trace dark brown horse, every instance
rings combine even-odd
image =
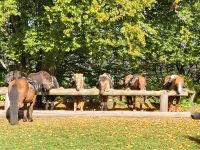
[[[125,86],[126,90],[146,90],[146,78],[141,75],[133,75],[129,73],[129,74],[126,75],[124,79]],[[127,102],[128,107],[130,108],[130,104],[133,104],[133,111],[135,108],[135,102],[136,96],[126,96]],[[142,108],[142,104],[143,104],[145,103],[146,97],[144,97],[144,102],[142,103],[140,102],[140,111]]]
[[[44,94],[49,92],[50,89],[55,88],[59,88],[59,84],[55,76],[51,76],[48,72],[44,71],[40,71],[38,72],[29,74],[27,78],[32,80],[36,82],[40,87],[40,91],[42,92],[42,98],[40,99],[39,97],[38,102],[38,103],[42,104],[42,99],[45,99],[46,100],[45,109],[48,110],[49,108],[49,100],[51,100],[51,102],[50,109],[52,110],[54,106],[54,102],[55,96],[44,96]]]
[[[56,98],[56,96],[54,95],[46,95],[45,98],[46,99],[45,110],[49,110],[47,109],[53,110],[54,108],[54,101]],[[53,81],[53,87],[51,88],[59,88],[59,84],[55,76],[51,76]]]
[[[78,91],[80,91],[80,90],[84,89],[85,86],[84,77],[82,73],[75,73],[72,78],[72,84],[74,88]],[[74,107],[74,111],[78,110],[76,109],[80,107],[80,110],[83,111],[84,109],[84,103],[83,96],[73,96],[72,99],[73,97]]]
[[[52,76],[47,72],[45,71],[41,71],[34,73],[30,73],[27,78],[32,80],[36,82],[40,85],[42,86],[40,87],[44,89],[42,90],[48,91],[52,88],[54,87]]]
[[[184,86],[184,77],[179,75],[172,75],[170,76],[168,75],[164,77],[164,85],[163,83],[164,90],[174,90],[179,94],[183,92]],[[177,111],[178,105],[180,100],[180,96],[171,96],[168,98],[169,104],[169,111],[172,111],[173,107],[173,102],[175,99],[175,111]]]
[[[114,84],[114,83],[110,75],[106,73],[105,73],[101,75],[100,74],[99,79],[97,83],[97,87],[99,90],[100,97],[101,101],[101,110],[107,110],[108,108],[107,104],[108,98],[108,96],[104,96],[103,93],[106,91],[108,91],[113,88]]]
[[[11,125],[14,125],[18,123],[18,112],[21,107],[24,111],[23,119],[24,123],[28,118],[28,121],[32,122],[33,121],[32,117],[33,109],[34,104],[35,104],[37,92],[38,87],[36,83],[35,82],[24,79],[15,79],[17,80],[12,80],[9,84],[8,89],[8,93],[10,104],[10,106],[8,110],[9,112],[9,121]],[[28,107],[27,104],[30,103],[30,104]]]

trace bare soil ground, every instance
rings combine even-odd
[[[109,98],[108,103],[108,109],[111,110],[131,110],[127,107],[126,102],[122,101],[121,101],[117,98],[113,97],[115,98]],[[73,110],[73,101],[71,100],[67,100],[60,98],[54,102],[54,110]],[[142,97],[137,97],[136,100],[136,110],[139,110],[140,108],[140,101],[142,104],[142,110],[148,111],[152,111],[159,110],[159,104],[154,103],[150,103],[148,100],[146,103],[142,103]],[[100,110],[100,102],[96,99],[92,99],[88,100],[88,98],[85,102],[84,109],[85,110],[91,111]],[[45,102],[42,102],[42,106],[39,106],[36,104],[34,109],[37,110],[44,110],[45,106]],[[4,101],[0,101],[0,110],[4,109]],[[131,108],[134,106],[130,105]]]

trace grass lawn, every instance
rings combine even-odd
[[[111,117],[113,118],[103,117],[71,117],[67,118],[35,118],[34,122],[30,123],[23,123],[21,120],[18,125],[13,126],[9,125],[6,119],[0,119],[0,150],[8,149],[6,150],[18,149],[23,150],[27,149],[48,150],[62,150],[60,149],[68,150],[72,149],[77,150],[125,150],[131,149],[136,150],[185,150],[183,149],[192,150],[196,150],[200,149],[200,121],[189,119],[149,119],[145,118],[141,119],[133,118],[119,118]]]

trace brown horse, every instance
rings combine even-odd
[[[184,77],[179,75],[172,75],[170,76],[168,75],[164,77],[164,85],[163,83],[164,90],[175,90],[179,95],[182,91],[183,93],[184,83]],[[169,102],[169,111],[172,111],[173,103],[174,99],[175,101],[175,111],[177,111],[178,105],[180,100],[180,96],[170,96],[168,100]]]
[[[42,88],[44,89],[42,90],[48,91],[52,88],[54,87],[53,79],[52,77],[48,72],[44,71],[40,71],[35,73],[30,73],[27,78],[32,80],[38,83],[41,87]]]
[[[75,73],[72,78],[72,82],[73,88],[74,86],[76,90],[79,91],[83,89],[84,89],[85,86],[84,77],[82,73]],[[84,103],[83,96],[73,96],[72,99],[73,97],[74,107],[74,111],[76,111],[79,106],[80,108],[80,110],[83,111],[84,109]]]
[[[26,122],[28,117],[28,121],[32,122],[33,121],[32,116],[34,104],[35,104],[38,87],[36,83],[35,82],[24,79],[17,79],[10,82],[8,88],[8,94],[10,102],[9,115],[9,121],[11,125],[14,125],[18,123],[18,112],[20,108],[24,109],[23,121]],[[28,107],[27,104],[30,103],[30,104]],[[28,114],[27,112],[28,110]]]
[[[42,99],[45,99],[46,100],[45,109],[48,110],[49,108],[49,101],[51,98],[51,105],[50,109],[52,110],[54,106],[54,102],[55,96],[46,96],[45,98],[44,94],[49,92],[50,89],[55,88],[59,88],[59,84],[55,76],[51,76],[48,72],[44,71],[40,71],[38,72],[29,74],[27,78],[32,80],[36,82],[40,87],[40,91],[42,92],[42,98],[40,99],[38,99],[38,103],[42,104]]]
[[[108,96],[103,96],[103,93],[106,91],[108,91],[113,88],[114,84],[114,83],[110,75],[106,73],[105,73],[101,75],[100,74],[99,79],[97,83],[97,87],[99,90],[100,97],[101,101],[101,110],[106,110],[108,109],[107,104]]]
[[[124,79],[125,86],[126,90],[146,90],[146,78],[141,75],[133,75],[129,73],[129,74],[126,75]],[[135,102],[136,96],[126,96],[127,102],[128,107],[130,108],[130,104],[133,104],[133,111],[135,108]],[[142,104],[143,104],[145,103],[146,99],[146,97],[144,97],[144,102],[142,103],[140,102],[140,111],[142,108]]]
[[[45,98],[46,99],[45,110],[49,110],[47,109],[53,110],[54,108],[54,101],[56,98],[56,96],[54,95],[46,95]],[[59,88],[60,87],[58,82],[55,76],[51,76],[53,81],[53,87],[51,88]]]

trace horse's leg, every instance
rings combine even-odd
[[[104,100],[103,96],[100,96],[101,103],[100,101],[101,112],[102,110],[103,112],[104,106]]]
[[[128,108],[131,109],[130,106],[131,103],[132,105],[132,96],[126,96],[127,104]]]
[[[175,98],[176,100],[175,109],[176,113],[179,106],[180,97],[179,96]]]
[[[105,110],[106,112],[108,109],[107,102],[107,101],[104,102]]]
[[[101,111],[105,110],[104,109],[104,103],[102,99],[101,104]]]
[[[168,102],[169,106],[167,107],[169,107],[168,110],[170,112],[174,111],[173,110],[173,97],[169,97],[168,100]]]
[[[73,97],[74,105],[74,111],[78,110],[77,109],[77,107],[78,103],[77,105],[78,102],[76,97]]]
[[[31,104],[30,102],[29,111],[28,109],[29,115],[28,121],[31,122],[33,121],[32,115],[33,113],[33,108],[35,104],[36,98],[36,94],[33,100]]]
[[[132,106],[134,112],[136,109],[136,96],[132,96],[132,102],[133,108]]]
[[[80,101],[81,111],[83,111],[84,103],[83,97],[81,95],[80,99],[82,99]]]
[[[50,110],[53,110],[54,108],[54,100],[52,100],[51,103]]]
[[[43,101],[47,102],[45,104],[45,110],[48,110],[49,106],[49,102],[43,94],[42,96],[42,101]]]
[[[46,110],[50,109],[49,108],[49,100],[46,100],[45,109]]]
[[[28,110],[27,104],[24,104],[23,109],[23,122],[26,122],[27,120],[27,108]]]
[[[106,96],[105,99],[105,109],[107,112],[108,108],[108,102],[107,104],[108,100],[108,96]]]
[[[141,99],[139,100],[140,106],[140,111],[144,110],[143,109],[142,105],[143,105],[144,102],[143,99],[142,100],[140,96],[139,98]]]

